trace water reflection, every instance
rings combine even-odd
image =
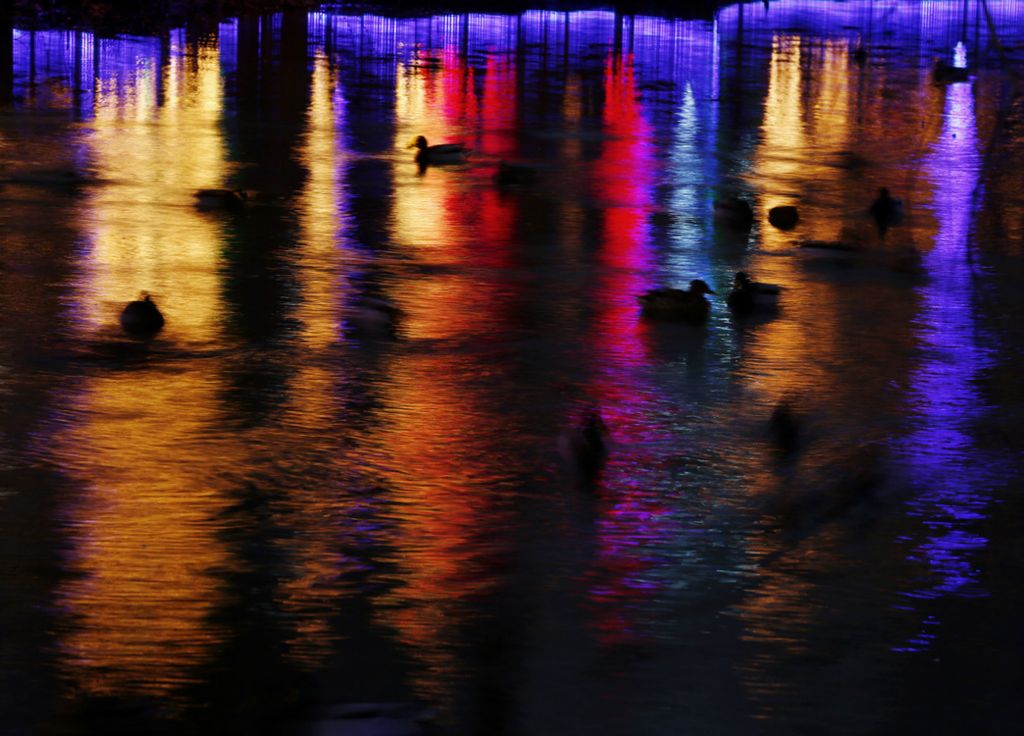
[[[975,267],[974,213],[985,206],[983,148],[1002,108],[990,40],[978,31],[981,6],[798,2],[724,7],[712,21],[658,19],[599,11],[415,17],[289,12],[170,32],[160,38],[102,39],[87,33],[15,31],[14,108],[0,116],[0,222],[9,233],[0,262],[0,394],[25,397],[0,408],[2,528],[16,527],[8,498],[28,506],[23,469],[38,468],[51,503],[38,503],[63,555],[54,563],[35,547],[26,552],[52,582],[11,584],[46,602],[52,622],[51,661],[3,661],[1,671],[54,669],[60,699],[89,702],[97,696],[159,700],[159,717],[198,727],[273,723],[301,716],[303,702],[418,698],[437,704],[451,732],[666,732],[674,730],[787,733],[836,722],[851,734],[903,723],[898,705],[865,712],[851,690],[874,698],[928,666],[893,660],[940,643],[959,652],[978,645],[943,614],[947,599],[988,595],[978,557],[990,542],[984,526],[1010,471],[978,450],[987,397],[980,384],[1000,347],[978,318],[978,290],[1002,277]],[[720,291],[704,328],[641,322],[635,295],[700,276]],[[596,484],[578,484],[557,456],[558,433],[594,407],[611,427],[611,454]],[[737,269],[785,286],[781,310],[765,319],[732,319],[723,298]],[[116,327],[119,306],[143,289],[155,295],[169,322],[154,341],[127,340]],[[763,437],[770,408],[787,397],[800,408],[802,449],[781,460]],[[347,329],[360,297],[392,299],[403,311],[395,338]],[[728,239],[712,221],[712,199],[730,190],[750,198],[757,214],[751,234]],[[865,245],[872,258],[821,265],[801,257],[799,240],[843,238]],[[408,145],[417,134],[474,148],[467,163],[419,168]],[[907,219],[880,239],[865,210],[880,185],[905,199]],[[253,197],[239,212],[200,212],[191,196],[200,187],[244,187]],[[934,86],[928,64],[959,49],[973,81]],[[493,178],[502,159],[535,165],[535,183],[501,188]],[[1013,3],[988,4],[1007,48],[1022,40]],[[910,244],[922,252],[923,273],[894,272],[884,254]],[[800,227],[784,233],[764,221],[768,207],[799,205]],[[56,731],[86,723],[74,712],[52,718]],[[4,614],[23,629],[29,614]]]
[[[985,516],[990,478],[1000,472],[976,449],[973,428],[989,409],[976,386],[977,377],[992,362],[982,326],[978,323],[974,306],[977,284],[971,217],[978,204],[982,160],[972,84],[955,82],[940,91],[944,98],[942,127],[925,164],[935,190],[933,206],[938,225],[934,245],[924,261],[932,280],[922,292],[921,312],[917,322],[921,343],[922,362],[913,376],[911,396],[918,426],[904,443],[919,495],[911,503],[912,514],[921,518],[923,537],[909,554],[911,559],[930,568],[927,583],[905,592],[910,599],[931,598],[947,595],[976,596],[985,594],[970,558],[989,542],[974,526]],[[900,651],[927,649],[936,634],[918,635],[899,646]],[[957,62],[964,65],[962,44]]]
[[[188,671],[209,658],[219,636],[206,619],[221,600],[217,578],[209,570],[229,566],[226,552],[206,522],[225,506],[203,460],[210,452],[227,459],[238,451],[228,436],[208,443],[202,440],[216,423],[217,384],[209,375],[192,370],[150,371],[144,368],[96,375],[66,391],[62,415],[49,449],[82,490],[76,501],[62,509],[63,523],[70,533],[68,568],[80,575],[60,593],[61,602],[76,614],[76,622],[61,644],[68,655],[62,664],[81,691],[105,694],[168,694],[186,681]],[[155,45],[143,64],[136,63],[140,49],[126,44],[115,48],[132,59],[128,66],[117,56],[100,56],[94,105],[88,126],[89,170],[106,184],[87,193],[81,223],[87,238],[76,265],[81,270],[71,293],[79,340],[95,340],[111,330],[121,306],[140,290],[149,291],[164,307],[170,325],[161,339],[207,344],[219,337],[221,309],[216,269],[221,234],[218,223],[205,218],[192,207],[192,191],[225,171],[225,148],[217,126],[223,99],[216,48],[201,48],[194,59],[188,59],[178,37],[163,67]],[[181,411],[184,396],[191,410]]]
[[[83,259],[86,267],[77,300],[84,330],[91,333],[111,323],[112,314],[141,291],[150,292],[167,313],[169,335],[185,341],[210,342],[218,336],[220,310],[216,269],[222,235],[220,223],[197,212],[192,206],[195,189],[223,184],[228,172],[225,143],[218,125],[224,99],[217,48],[201,48],[194,59],[187,58],[180,36],[171,46],[167,66],[156,66],[160,56],[129,66],[131,73],[126,75],[124,62],[116,58],[99,66],[94,113],[89,125],[89,167],[106,185],[90,191],[91,201],[86,205],[91,243]]]

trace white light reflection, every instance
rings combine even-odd
[[[963,42],[958,42],[953,53],[953,66],[960,68],[967,68],[967,53],[966,48]]]

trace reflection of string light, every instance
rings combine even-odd
[[[953,53],[953,66],[960,68],[967,68],[967,52],[966,47],[962,41],[957,43]]]
[[[929,600],[948,595],[967,597],[980,595],[978,573],[971,561],[971,554],[987,546],[988,540],[968,526],[983,516],[987,500],[978,493],[985,485],[968,426],[982,411],[974,378],[991,361],[977,338],[977,320],[973,306],[974,289],[968,253],[974,194],[981,166],[971,86],[959,84],[947,86],[943,129],[925,165],[936,188],[933,204],[938,224],[935,243],[925,260],[932,279],[922,290],[920,339],[931,358],[922,361],[912,379],[920,428],[907,439],[907,453],[925,491],[910,504],[912,514],[921,516],[925,531],[908,558],[927,565],[933,573],[928,583],[903,594],[908,600]],[[897,651],[920,651],[929,648],[934,637],[921,633],[893,649]],[[953,61],[959,67],[966,66],[966,48],[958,42]],[[939,622],[932,618],[925,622],[934,625]]]
[[[152,372],[107,372],[83,382],[81,394],[74,399],[72,420],[53,434],[48,451],[85,490],[76,503],[62,509],[69,527],[89,531],[73,535],[68,565],[87,576],[70,581],[60,590],[63,602],[80,623],[63,638],[68,674],[85,690],[156,693],[173,689],[189,669],[208,658],[218,635],[209,627],[209,616],[223,601],[218,579],[205,571],[230,564],[223,545],[207,524],[225,505],[207,471],[213,455],[228,464],[234,460],[232,434],[216,439],[216,449],[195,439],[216,422],[221,399],[216,381],[203,371]],[[225,148],[218,123],[223,110],[223,83],[216,47],[186,48],[183,32],[171,32],[165,51],[157,40],[100,40],[93,70],[95,101],[87,123],[89,164],[106,185],[89,192],[80,226],[89,234],[73,296],[77,312],[89,315],[82,329],[99,330],[113,318],[98,305],[124,302],[140,289],[154,290],[166,307],[170,329],[177,340],[201,342],[216,340],[222,312],[216,263],[222,242],[218,224],[192,207],[192,190],[218,183],[225,174]]]

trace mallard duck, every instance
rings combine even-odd
[[[201,209],[241,209],[247,204],[248,196],[246,192],[241,190],[217,189],[200,189],[195,192],[196,205]]]
[[[777,206],[769,209],[768,214],[769,223],[778,229],[787,230],[793,229],[797,224],[799,220],[799,214],[797,208],[791,205]]]
[[[691,281],[689,290],[673,288],[660,288],[649,291],[637,297],[642,309],[643,316],[651,318],[678,321],[699,322],[705,320],[710,312],[710,303],[704,298],[704,294],[716,294],[703,280],[697,279]]]
[[[390,300],[380,297],[364,295],[348,310],[346,322],[350,332],[356,336],[365,337],[393,337],[397,335],[398,324],[402,316],[402,310]]]
[[[420,134],[408,148],[416,148],[415,161],[422,166],[460,163],[466,160],[471,150],[461,143],[450,143],[429,145],[425,137]]]
[[[714,217],[715,221],[732,229],[745,231],[751,229],[754,219],[753,211],[750,203],[734,194],[728,197],[714,201]]]
[[[869,212],[876,222],[880,235],[884,236],[889,227],[898,223],[902,220],[903,212],[903,204],[901,200],[892,197],[887,187],[883,187],[879,189],[878,195],[869,208]]]
[[[159,331],[164,325],[165,319],[151,298],[149,294],[143,293],[139,299],[128,303],[124,308],[120,316],[120,323],[125,332],[139,336],[151,335]]]
[[[605,439],[608,434],[608,427],[597,410],[590,410],[585,413],[576,425],[564,431],[559,438],[559,449],[565,461],[586,481],[592,481],[603,465],[609,452]]]
[[[758,309],[767,310],[776,308],[782,288],[778,285],[753,281],[746,272],[737,272],[734,277],[734,286],[727,296],[727,304],[735,314],[748,314]]]
[[[935,84],[945,84],[969,81],[969,73],[967,68],[955,66],[943,62],[938,58],[935,57],[932,70],[932,79]]]

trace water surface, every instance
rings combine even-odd
[[[1007,734],[1021,713],[1020,387],[1024,218],[1021,3],[783,2],[727,6],[706,22],[596,12],[450,15],[399,19],[329,10],[246,18],[144,38],[14,29],[14,102],[0,110],[0,592],[0,722],[9,733],[290,732],[329,704],[412,700],[434,709],[439,730],[455,734],[878,733],[951,728]],[[658,285],[684,286],[697,277],[716,289],[706,326],[643,321],[635,296]],[[590,488],[559,455],[559,437],[595,407],[610,428],[608,463]],[[738,320],[724,302],[737,269],[785,287],[779,311]],[[124,336],[117,314],[142,291],[153,295],[168,323],[151,341]],[[474,148],[467,163],[421,169],[408,146],[417,135]],[[404,313],[395,337],[356,330],[365,296],[391,299]],[[800,447],[785,455],[767,439],[768,418],[785,401],[800,415]],[[757,218],[749,234],[715,222],[713,201],[733,193],[751,201]],[[881,234],[866,210],[882,185],[904,200],[904,221]],[[247,190],[250,204],[237,211],[201,211],[192,194],[205,186]],[[842,240],[865,248],[852,260],[810,257],[799,243]],[[502,160],[535,166],[534,183],[500,187],[493,179]],[[969,82],[933,84],[933,58],[970,69]],[[790,232],[768,225],[768,207],[796,204],[801,222]]]

